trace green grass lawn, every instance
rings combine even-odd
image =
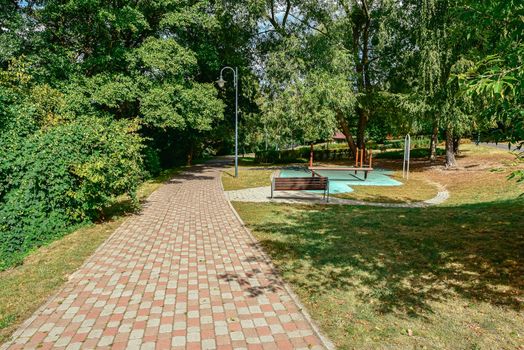
[[[234,203],[235,207],[280,270],[285,280],[289,282],[323,330],[342,349],[522,349],[524,341],[524,204],[521,200],[418,209],[394,209],[346,206],[297,206],[270,204]]]
[[[353,192],[347,193],[334,194],[335,197],[367,201],[372,202],[401,203],[423,201],[434,197],[438,192],[436,186],[430,183],[421,177],[408,180],[402,179],[401,173],[396,172],[392,176],[395,180],[403,182],[403,186],[353,186]],[[239,167],[239,178],[234,178],[234,169],[228,169],[222,173],[222,182],[225,191],[236,190],[266,186],[270,186],[271,182],[270,178],[275,169],[263,167]]]
[[[347,193],[334,194],[335,197],[359,200],[369,202],[396,203],[410,203],[424,201],[432,198],[437,194],[438,190],[436,186],[421,178],[402,179],[401,173],[395,171],[395,174],[391,175],[392,178],[403,183],[401,186],[352,186],[353,192]]]
[[[524,349],[524,221],[524,188],[506,178],[515,169],[513,156],[506,151],[463,144],[457,169],[445,170],[422,159],[414,160],[409,180],[401,179],[398,160],[377,160],[378,166],[396,170],[393,177],[405,184],[397,187],[355,186],[354,192],[337,196],[373,202],[412,202],[432,198],[438,192],[433,182],[444,185],[450,193],[449,200],[437,207],[410,209],[346,206],[304,206],[262,203],[234,203],[235,207],[322,328],[340,349]],[[244,172],[243,186],[248,187],[258,172],[253,169]]]
[[[515,185],[507,181],[508,174],[517,169],[514,156],[505,151],[490,147],[477,146],[473,144],[463,144],[461,148],[461,154],[457,156],[459,164],[457,169],[445,171],[436,165],[444,162],[442,157],[434,164],[429,163],[425,158],[413,159],[409,180],[402,178],[402,162],[394,159],[379,159],[374,162],[374,167],[394,170],[392,178],[403,183],[403,186],[353,186],[353,192],[333,195],[337,197],[373,202],[398,203],[406,203],[422,201],[432,198],[437,194],[438,190],[434,182],[443,185],[450,191],[451,195],[446,204],[452,204],[479,203],[492,201],[511,200],[524,192],[524,187]],[[222,182],[226,191],[265,186],[269,186],[271,173],[278,167],[255,166],[252,158],[245,158],[240,160],[239,177],[234,178],[234,169],[228,169],[222,173]],[[348,160],[317,163],[321,166],[353,166],[353,162]],[[288,164],[298,166],[306,166],[303,164]]]
[[[80,267],[83,263],[96,249],[124,220],[126,215],[134,210],[131,202],[128,198],[123,196],[113,207],[108,209],[106,213],[107,219],[101,223],[81,228],[70,234],[46,246],[37,249],[26,258],[21,266],[0,272],[0,344],[5,342],[18,325],[26,319],[67,281],[69,275]],[[165,172],[155,179],[147,181],[141,185],[137,192],[138,197],[142,201],[176,173],[179,169],[174,169]]]
[[[274,171],[275,169],[260,167],[249,168],[247,167],[239,167],[239,174],[238,178],[234,178],[234,168],[222,172],[222,181],[225,192],[226,191],[266,186],[270,186],[271,184],[270,176]]]

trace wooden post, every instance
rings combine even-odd
[[[372,168],[372,151],[370,148],[369,163],[369,167]]]
[[[364,155],[365,150],[363,148],[360,153],[360,167],[363,167],[363,163]]]
[[[360,149],[356,148],[355,161],[355,167],[358,167],[358,156],[359,150]]]

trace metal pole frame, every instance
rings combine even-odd
[[[404,150],[403,169],[403,178],[409,179],[410,151],[411,143],[411,139],[409,134],[407,134],[405,138]]]
[[[234,78],[235,96],[235,177],[238,177],[238,69],[237,67],[233,68],[228,66],[221,68],[220,75],[220,80],[223,81],[223,71],[226,69],[230,69],[233,73]]]

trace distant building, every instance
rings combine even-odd
[[[344,143],[346,142],[346,138],[344,134],[341,132],[336,132],[333,136],[332,138],[334,142],[339,143]]]

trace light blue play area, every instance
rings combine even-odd
[[[329,193],[346,193],[353,192],[352,186],[400,186],[402,183],[389,177],[394,172],[392,171],[375,168],[373,171],[369,172],[366,180],[364,180],[364,172],[360,171],[355,175],[354,171],[344,170],[315,170],[316,173],[329,178]],[[293,168],[291,169],[281,169],[279,177],[311,177],[311,171],[306,168]]]

